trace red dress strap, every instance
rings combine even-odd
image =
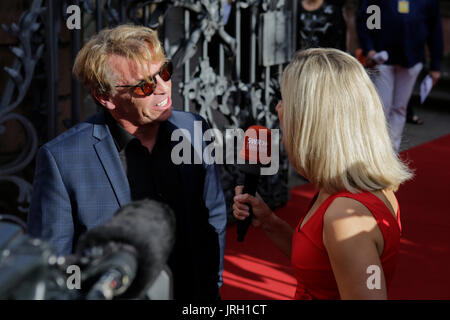
[[[355,194],[348,192],[339,192],[328,197],[311,216],[300,229],[304,218],[303,216],[300,220],[292,239],[292,250],[291,261],[293,268],[294,274],[297,280],[297,285],[295,299],[340,299],[337,285],[329,259],[327,251],[323,243],[323,218],[326,211],[333,201],[337,198],[342,197],[351,198],[361,203],[371,212],[377,223],[384,239],[384,248],[380,259],[383,266],[387,287],[389,287],[395,270],[396,260],[399,248],[401,227],[400,220],[400,211],[398,209],[397,220],[383,201],[375,195],[370,192],[363,192]],[[308,208],[308,212],[317,198],[317,193]]]
[[[341,197],[354,199],[366,207],[373,215],[382,233],[385,242],[389,242],[393,239],[397,238],[401,233],[400,210],[398,206],[397,219],[395,219],[391,212],[384,202],[375,195],[367,191],[359,193],[351,193],[347,191],[342,191],[329,196],[319,207],[306,222],[300,230],[304,217],[301,218],[297,228],[297,232],[304,232],[307,237],[317,246],[324,249],[322,238],[323,224],[323,218],[326,211],[335,199]],[[307,211],[311,208],[318,196],[318,192],[317,192],[310,204]],[[399,234],[392,232],[392,227],[397,230]],[[385,245],[384,244],[384,248],[390,247]]]
[[[382,259],[387,258],[397,252],[397,246],[393,245],[401,235],[400,209],[397,210],[397,217],[395,218],[391,212],[391,211],[383,201],[371,192],[366,192],[354,194],[348,192],[339,196],[342,197],[352,198],[365,206],[371,213],[375,219],[382,234],[384,241],[384,247],[383,252],[380,258]]]

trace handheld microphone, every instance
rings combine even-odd
[[[240,170],[245,173],[243,194],[247,193],[255,197],[258,182],[260,175],[261,167],[271,162],[271,131],[263,126],[254,125],[249,127],[245,133],[244,143],[240,151],[239,156],[242,160],[249,161],[249,164],[244,164],[240,166]],[[239,220],[237,223],[237,242],[243,242],[253,217],[253,213],[251,205],[249,205],[249,216],[243,220]]]
[[[100,276],[87,297],[94,299],[111,299],[116,296],[126,299],[141,297],[148,289],[163,269],[166,263],[174,243],[175,223],[175,215],[168,205],[152,200],[142,200],[133,202],[119,209],[115,216],[106,223],[90,230],[80,239],[77,249],[77,255],[84,257],[102,257],[93,264],[83,271],[83,278],[87,279]]]

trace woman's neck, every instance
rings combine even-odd
[[[331,194],[327,192],[323,189],[320,189],[319,192],[317,199],[317,202],[321,203],[327,199],[327,198],[331,196]]]

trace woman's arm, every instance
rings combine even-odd
[[[252,206],[253,213],[252,226],[261,228],[268,237],[283,253],[289,257],[291,256],[293,229],[287,222],[276,216],[258,194],[254,197],[248,194],[242,194],[243,186],[237,186],[235,189],[236,196],[234,197],[233,212],[235,218],[239,220],[244,220],[249,214],[249,208],[247,204]]]
[[[324,216],[323,235],[324,244],[327,250],[338,287],[340,293],[341,299],[386,299],[387,297],[384,273],[380,260],[378,247],[375,239],[380,237],[381,232],[378,228],[376,221],[370,212],[355,200],[346,198],[338,198],[330,206]]]

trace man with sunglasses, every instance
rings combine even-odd
[[[172,64],[166,58],[156,32],[148,28],[140,26],[123,25],[112,29],[103,30],[89,41],[80,51],[74,64],[73,72],[83,83],[94,99],[102,107],[100,112],[47,143],[39,150],[28,222],[30,234],[50,241],[61,254],[70,254],[76,247],[78,238],[88,230],[109,220],[119,208],[132,201],[150,198],[166,203],[174,210],[176,217],[176,238],[174,248],[168,263],[173,274],[174,298],[186,300],[213,300],[219,297],[225,240],[226,208],[218,172],[214,165],[174,164],[171,159],[172,148],[179,141],[171,141],[171,133],[177,129],[185,129],[194,137],[194,121],[202,121],[204,131],[209,128],[203,118],[191,113],[172,110],[171,89]]]

